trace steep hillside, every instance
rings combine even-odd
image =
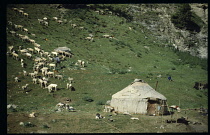
[[[179,50],[186,52],[190,52],[191,55],[196,56],[203,58],[207,58],[208,54],[207,52],[208,40],[208,5],[206,4],[188,4],[191,6],[191,10],[193,14],[193,19],[197,21],[201,28],[202,29],[198,32],[191,32],[187,30],[183,29],[179,29],[175,27],[171,20],[171,17],[176,13],[180,6],[180,4],[137,4],[133,5],[130,5],[128,10],[130,15],[132,15],[134,19],[133,21],[137,23],[139,23],[143,25],[153,32],[153,33],[158,40],[166,41],[167,43],[168,44],[165,44],[170,46],[174,44]]]
[[[157,91],[164,95],[167,99],[168,105],[178,105],[183,109],[191,108],[208,107],[208,89],[198,90],[194,88],[195,82],[207,83],[208,74],[207,61],[208,60],[193,56],[188,53],[178,51],[169,45],[169,41],[163,36],[162,32],[154,32],[157,26],[155,25],[166,21],[167,14],[160,13],[165,18],[159,22],[159,18],[156,18],[156,12],[147,13],[141,12],[142,22],[137,15],[136,20],[125,11],[126,7],[131,11],[138,12],[138,5],[117,4],[107,5],[102,4],[96,5],[71,5],[49,4],[12,4],[7,7],[7,45],[7,104],[14,104],[19,106],[15,109],[8,109],[8,133],[117,133],[121,132],[125,133],[138,132],[144,133],[153,132],[207,132],[206,123],[206,117],[202,116],[197,112],[191,112],[187,114],[192,120],[202,122],[204,129],[198,131],[192,128],[188,130],[182,126],[179,127],[171,125],[168,126],[166,131],[159,128],[161,121],[172,118],[169,116],[163,117],[159,116],[149,117],[137,114],[131,114],[136,117],[141,117],[140,121],[134,121],[130,120],[130,116],[121,114],[113,116],[114,122],[107,123],[108,119],[100,120],[95,120],[95,114],[99,113],[107,117],[112,114],[103,112],[104,106],[107,100],[110,100],[112,95],[130,84],[136,78],[142,79],[155,89],[158,80]],[[34,60],[38,57],[47,59],[47,63],[55,63],[51,58],[53,54],[51,53],[56,47],[70,47],[73,56],[64,58],[55,70],[49,69],[57,75],[63,75],[63,80],[50,77],[48,84],[58,84],[57,91],[49,93],[47,88],[41,88],[40,84],[33,83],[31,76],[24,76],[23,71],[24,70],[31,74],[36,63]],[[27,36],[39,44],[41,49],[45,52],[49,52],[50,56],[42,56],[37,52],[31,53],[33,58],[28,58],[19,51],[20,45],[22,49],[32,48],[35,49],[33,44],[26,40],[22,40],[22,35]],[[55,105],[60,102],[66,102],[66,99],[71,99],[69,104],[75,108],[75,112],[56,112]],[[68,77],[72,77],[75,91],[67,90]],[[12,57],[9,51],[9,46],[14,46],[14,51],[19,55],[18,59]],[[31,122],[35,127],[19,126],[20,121],[25,122]],[[12,8],[18,8],[29,14],[28,18]],[[38,19],[43,19],[45,16],[49,25],[40,24]],[[26,33],[14,25],[21,25],[29,30]],[[34,118],[27,117],[30,112],[36,112],[38,116]],[[155,19],[153,31],[150,19],[147,23],[147,18]],[[78,59],[85,62],[84,68],[78,64]],[[24,61],[27,67],[21,67],[21,57]],[[52,18],[56,17],[63,22],[60,24]],[[184,111],[176,116],[187,116]],[[25,84],[29,84],[26,90],[21,89]],[[20,82],[15,82],[14,77],[19,77]],[[42,73],[40,71],[37,76],[42,77]],[[167,79],[171,75],[173,82]],[[103,35],[109,35],[108,38]],[[14,35],[11,31],[15,31]]]

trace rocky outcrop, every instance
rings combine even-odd
[[[168,46],[173,46],[177,48],[181,51],[186,51],[190,52],[191,55],[196,56],[203,58],[207,58],[208,54],[207,50],[208,42],[208,26],[203,27],[200,32],[190,32],[186,30],[176,28],[172,22],[171,21],[171,15],[176,12],[177,8],[178,8],[177,4],[137,4],[133,5],[130,5],[129,12],[129,14],[133,16],[134,22],[142,24],[144,26],[151,31],[152,31],[153,35],[159,40],[167,41],[168,42]],[[208,22],[208,5],[206,4],[190,4],[191,7],[193,12],[201,18],[204,22],[206,25]]]

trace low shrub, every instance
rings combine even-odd
[[[87,97],[83,97],[83,100],[89,102],[93,102],[94,101],[91,97],[85,96]]]
[[[99,101],[95,104],[98,105],[105,105],[105,102],[101,101]]]

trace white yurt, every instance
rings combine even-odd
[[[143,114],[154,115],[158,115],[167,114],[168,112],[168,110],[166,100],[167,100],[166,97],[156,91],[150,86],[142,80],[140,79],[135,79],[133,83],[120,91],[112,95],[111,103],[110,104],[115,110],[116,111],[123,113],[127,112],[128,113]]]

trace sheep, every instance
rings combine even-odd
[[[22,62],[21,63],[21,67],[25,68],[26,64]]]
[[[13,36],[17,33],[14,31],[10,31],[10,32],[12,35]]]
[[[27,36],[23,36],[25,35],[19,37],[23,40],[21,41],[29,41],[29,37]]]
[[[94,11],[99,14],[100,11]]]
[[[56,52],[52,52],[50,53],[56,56],[58,56],[58,53]]]
[[[33,54],[34,53],[34,49],[30,48],[27,48],[28,52],[29,51]]]
[[[22,30],[23,26],[21,25],[16,25],[14,24],[16,29],[18,29]]]
[[[60,24],[64,22],[61,20],[57,20],[57,24],[58,23]]]
[[[57,84],[50,84],[49,86],[48,84],[48,88],[47,86],[49,93],[52,92],[52,88],[55,88],[55,91],[57,91]]]
[[[18,10],[19,13],[22,14],[25,12],[22,10]]]
[[[46,26],[50,25],[49,24],[47,21],[43,21],[43,24]]]
[[[15,58],[17,61],[19,56],[20,55],[16,54],[14,51],[10,54],[12,54],[13,58]]]
[[[35,77],[35,73],[27,73],[32,77],[30,78],[34,78]]]
[[[48,67],[46,70],[44,67],[41,69],[42,73],[43,76],[47,74],[48,70]]]
[[[11,52],[12,52],[14,47],[15,46],[9,46],[8,48],[10,53]]]
[[[55,75],[55,77],[59,79],[63,79],[63,76],[61,75]]]
[[[19,82],[19,78],[17,77],[13,78],[15,79],[15,82]]]
[[[84,27],[79,27],[80,30],[84,30]]]
[[[45,56],[48,56],[49,54],[49,52],[43,52],[44,57]]]
[[[35,43],[35,40],[31,39],[28,39],[29,42],[33,44]]]
[[[11,8],[15,11],[18,11],[18,9],[16,8]]]
[[[28,32],[28,29],[24,28],[23,29],[24,32]]]
[[[30,34],[35,37],[36,35],[32,33]]]
[[[23,71],[23,75],[26,76],[27,76],[27,73],[24,69]]]
[[[28,19],[29,14],[27,13],[23,13],[24,17],[27,17]]]
[[[38,19],[39,24],[40,23],[43,23],[44,20],[40,19]]]
[[[56,106],[60,108],[66,107],[65,106],[65,104],[63,103],[58,103]]]
[[[177,112],[180,112],[181,110],[179,106],[175,105],[170,105],[172,106],[168,107],[174,110],[177,110]]]
[[[64,56],[69,56],[71,59],[72,55],[72,54],[68,52],[63,52],[64,54]]]
[[[131,29],[133,28],[129,27],[128,26],[129,30],[133,30]]]
[[[85,67],[85,62],[83,60],[81,63],[82,68],[83,67]]]
[[[109,35],[103,35],[104,38],[108,38],[112,36]]]
[[[77,25],[75,24],[71,24],[71,25],[74,29]]]
[[[36,47],[34,47],[34,50],[37,51],[38,54],[41,50],[40,48]]]
[[[44,21],[48,20],[47,17],[44,17],[43,19]]]
[[[22,87],[23,90],[27,89],[27,88],[29,84],[27,84],[23,86]]]
[[[19,50],[19,51],[21,54],[26,53],[29,51],[26,49],[21,49],[23,50]]]
[[[53,67],[54,67],[55,70],[56,64],[52,63],[51,63],[49,64],[48,64],[50,68]]]
[[[28,118],[29,117],[31,118],[36,117],[35,114],[35,112],[31,112],[33,113],[29,114]]]
[[[53,17],[53,18],[56,22],[58,19],[57,17]]]
[[[38,81],[42,88],[43,80],[42,79],[38,79]]]
[[[34,84],[37,84],[37,78],[33,78],[32,80]]]
[[[93,41],[93,37],[87,37],[84,39],[91,41],[92,42]]]
[[[73,78],[68,77],[69,83],[73,83]]]
[[[95,118],[98,119],[99,119],[106,118],[102,116],[98,113],[97,113]]]
[[[34,77],[37,77],[38,75],[38,71],[34,71]]]
[[[67,83],[67,89],[70,89],[72,87],[72,83]]]
[[[32,54],[28,53],[25,53],[25,56],[29,57],[27,58],[32,58]]]
[[[46,76],[47,75],[49,77],[52,75],[54,78],[54,72],[47,72]]]
[[[48,81],[47,80],[43,80],[43,85],[44,83],[45,88],[47,88],[47,83]]]
[[[45,63],[44,62],[40,62],[36,65],[39,66],[40,66],[40,67],[45,65]]]
[[[135,120],[139,120],[139,118],[133,117],[132,117],[129,119]]]

